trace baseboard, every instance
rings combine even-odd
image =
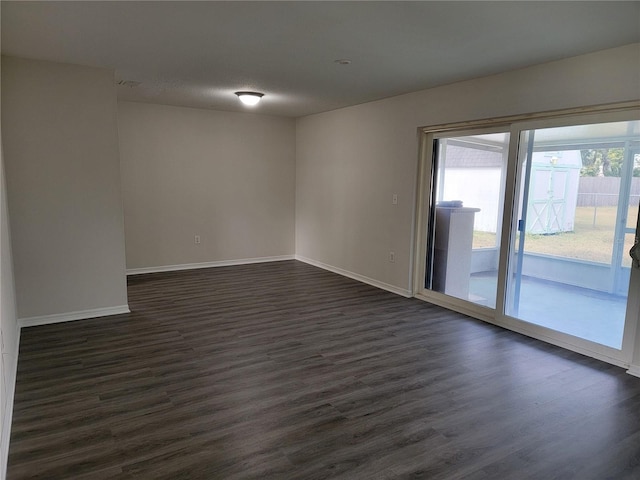
[[[633,376],[640,377],[640,366],[638,365],[630,365],[627,371],[625,372]]]
[[[294,259],[317,267],[370,285],[408,298],[412,297],[412,294],[409,290],[400,288],[396,286],[359,274],[337,267],[333,266],[298,255],[296,255]]]
[[[0,479],[5,479],[8,462],[9,447],[12,421],[17,373],[18,356],[19,352],[20,336],[20,330],[18,327],[16,334],[16,338],[15,355],[11,358],[12,362],[11,368],[12,380],[8,386],[5,406],[6,406],[5,418],[2,427],[2,432],[0,432],[2,448],[0,453],[1,457],[0,462],[1,467],[0,474]]]
[[[18,319],[18,327],[21,328],[58,323],[70,321],[80,320],[113,315],[130,313],[128,305],[120,305],[122,306],[108,307],[88,310],[41,316],[22,318]]]
[[[218,261],[197,263],[169,265],[154,267],[148,267],[128,269],[126,271],[126,275],[134,275],[152,273],[157,273],[175,271],[206,268],[230,266],[281,261],[296,259],[294,255],[282,255],[280,256],[258,257],[232,260]]]

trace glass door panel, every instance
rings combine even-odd
[[[530,130],[521,132],[519,157],[519,199],[517,222],[518,230],[512,233],[507,282],[506,314],[522,320],[617,349],[621,349],[630,273],[628,251],[633,241],[640,188],[640,169],[637,146],[630,139],[630,133],[639,131],[640,122],[635,121]]]
[[[496,301],[498,262],[499,258],[505,176],[508,154],[509,134],[505,132],[466,136],[442,137],[435,141],[432,201],[429,230],[430,245],[428,249],[425,288],[495,309]]]

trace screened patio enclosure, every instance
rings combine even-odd
[[[510,130],[459,136],[448,134],[435,138],[431,221],[425,283],[426,288],[492,308],[503,304],[505,315],[616,349],[621,349],[625,321],[631,262],[628,252],[633,244],[640,196],[640,120],[520,130],[516,140]],[[510,243],[504,302],[497,302],[500,244],[510,143],[518,140],[514,219],[506,219]],[[442,279],[455,277],[456,290]]]

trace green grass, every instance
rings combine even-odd
[[[613,244],[613,239],[617,207],[598,207],[594,217],[594,207],[577,207],[576,212],[573,232],[565,232],[549,235],[526,234],[525,241],[525,250],[529,252],[606,263],[611,263]],[[496,235],[488,232],[474,231],[473,248],[481,248],[496,247]],[[629,266],[631,262],[627,252],[631,248],[634,239],[632,234],[626,234],[625,239],[623,265]],[[638,207],[630,207],[628,217],[627,226],[634,227]]]

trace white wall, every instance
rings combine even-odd
[[[4,478],[6,471],[14,388],[17,365],[19,331],[17,325],[15,303],[14,282],[11,255],[5,181],[4,176],[4,163],[0,146],[0,222],[1,227],[0,236],[0,332],[1,342],[0,370],[1,374],[0,393],[0,478]]]
[[[418,156],[417,127],[486,118],[640,99],[640,45],[636,44],[551,63],[404,95],[298,119],[296,139],[296,255],[406,291],[410,288],[412,227]],[[392,193],[399,193],[399,205],[392,205]],[[390,249],[396,252],[395,264],[388,261]]]
[[[113,73],[108,70],[8,57],[2,57],[2,111],[3,139],[18,315],[20,319],[78,312],[86,316],[101,309],[127,308],[125,258],[116,115],[116,97]]]
[[[12,413],[13,397],[17,364],[19,334],[16,317],[14,283],[10,242],[4,166],[4,160],[0,131],[0,479],[5,479]]]
[[[126,240],[127,269],[136,269],[294,255],[295,155],[295,123],[293,119],[244,113],[236,113],[120,101],[118,109]],[[193,238],[199,234],[202,243],[196,245]]]

